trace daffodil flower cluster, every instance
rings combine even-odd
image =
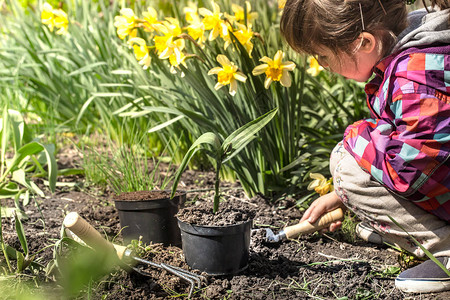
[[[314,190],[321,196],[322,196],[328,193],[334,189],[332,183],[332,179],[331,177],[328,181],[322,174],[318,173],[310,173],[310,177],[314,180],[308,185],[307,189],[310,190]]]
[[[55,28],[58,29],[55,34],[62,35],[67,34],[68,28],[68,24],[69,24],[68,20],[67,15],[63,10],[59,9],[55,9],[48,3],[44,3],[42,8],[41,15],[41,22],[48,27],[52,33]]]
[[[226,56],[228,46],[239,43],[251,59],[254,48],[254,42],[258,33],[253,31],[253,25],[259,14],[253,11],[250,2],[245,1],[245,7],[235,4],[231,5],[232,15],[222,11],[220,6],[215,1],[211,1],[210,9],[203,7],[198,8],[194,2],[189,2],[188,6],[183,8],[184,20],[168,17],[160,18],[154,8],[150,7],[139,17],[129,8],[123,8],[115,19],[114,25],[117,30],[117,34],[120,39],[127,40],[129,47],[133,49],[135,57],[145,69],[151,66],[151,54],[156,54],[159,59],[168,60],[171,72],[176,73],[181,70],[181,65],[187,69],[186,59],[197,58],[203,61],[198,55],[188,51],[187,42],[204,54],[203,50],[207,45],[215,49],[220,45],[224,53],[215,53],[215,59],[220,66],[209,69],[207,75],[216,75],[217,82],[214,88],[217,90],[229,84],[229,94],[233,96],[237,93],[237,82],[245,82],[250,74],[245,75],[234,61]],[[251,75],[255,76],[266,74],[264,85],[267,90],[273,81],[279,81],[282,86],[289,87],[292,83],[288,72],[294,70],[295,64],[289,61],[283,61],[285,54],[280,50],[275,53],[274,59],[264,56],[260,60],[263,64],[255,67]],[[139,32],[145,32],[145,37],[139,36]],[[216,44],[211,44],[220,39],[222,43]],[[180,76],[184,76],[183,71]]]

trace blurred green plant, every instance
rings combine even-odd
[[[113,252],[107,253],[93,249],[66,236],[64,230],[62,230],[60,239],[54,243],[53,259],[49,264],[49,272],[55,273],[55,280],[62,288],[61,295],[61,299],[69,299],[90,298],[93,291],[93,286],[106,276],[115,270],[118,265],[117,255]]]
[[[277,112],[277,109],[273,109],[265,114],[239,128],[233,132],[221,142],[220,137],[212,132],[208,132],[199,137],[192,145],[186,154],[180,166],[175,175],[172,189],[171,198],[175,195],[180,178],[190,160],[198,150],[207,145],[213,150],[206,153],[213,158],[215,162],[215,178],[213,206],[213,213],[218,212],[221,195],[220,192],[220,172],[223,164],[229,161],[247,146],[250,142],[256,138],[255,134],[259,132],[264,127],[272,120]]]
[[[2,116],[0,122],[0,199],[11,198],[15,199],[15,208],[5,207],[0,202],[0,241],[2,253],[7,266],[6,273],[14,271],[9,260],[17,260],[16,272],[20,273],[29,267],[34,268],[44,268],[34,261],[35,254],[30,254],[21,219],[24,215],[22,206],[28,203],[30,199],[30,195],[45,195],[42,191],[30,178],[39,173],[47,174],[50,189],[53,193],[56,185],[57,167],[53,151],[54,147],[50,145],[45,145],[36,140],[32,140],[30,133],[22,116],[18,111],[9,108],[5,105],[2,111]],[[18,251],[5,243],[3,235],[3,218],[13,218],[15,223],[15,227],[22,251]],[[47,165],[47,170],[43,169]]]
[[[10,109],[4,105],[0,122],[0,157],[1,161],[0,168],[0,198],[15,198],[16,208],[20,208],[19,199],[23,198],[22,204],[26,205],[29,201],[30,197],[30,193],[42,196],[45,194],[42,191],[31,179],[32,176],[40,173],[47,174],[48,178],[49,187],[52,192],[55,191],[57,172],[58,171],[54,152],[54,146],[41,143],[38,139],[31,139],[30,133],[22,116],[18,111]],[[44,169],[45,165],[48,168]]]

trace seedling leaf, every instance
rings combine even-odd
[[[417,246],[421,248],[421,249],[427,256],[430,259],[437,265],[450,277],[450,271],[444,266],[443,266],[441,262],[435,258],[431,252],[430,252],[424,247],[411,235],[394,219],[389,215],[388,216],[394,224],[404,231],[413,241]]]

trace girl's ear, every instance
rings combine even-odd
[[[376,44],[377,40],[375,37],[375,36],[370,33],[366,32],[362,32],[360,35],[358,41],[360,38],[360,46],[359,51],[363,51],[365,53],[371,53],[376,48]]]

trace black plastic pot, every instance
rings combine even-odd
[[[178,224],[181,230],[182,246],[186,261],[190,267],[207,273],[211,275],[229,275],[238,273],[246,269],[248,265],[249,254],[250,236],[252,224],[252,219],[242,224],[221,227],[213,226],[202,226],[186,223],[178,220]]]
[[[123,229],[122,234],[125,243],[129,243],[133,239],[138,239],[142,235],[142,241],[147,244],[152,243],[161,243],[166,246],[170,245],[181,246],[181,236],[176,217],[175,216],[180,208],[184,205],[186,198],[186,193],[178,193],[172,200],[169,196],[162,198],[152,200],[134,201],[128,201],[115,200],[115,206],[119,214],[120,224]]]

